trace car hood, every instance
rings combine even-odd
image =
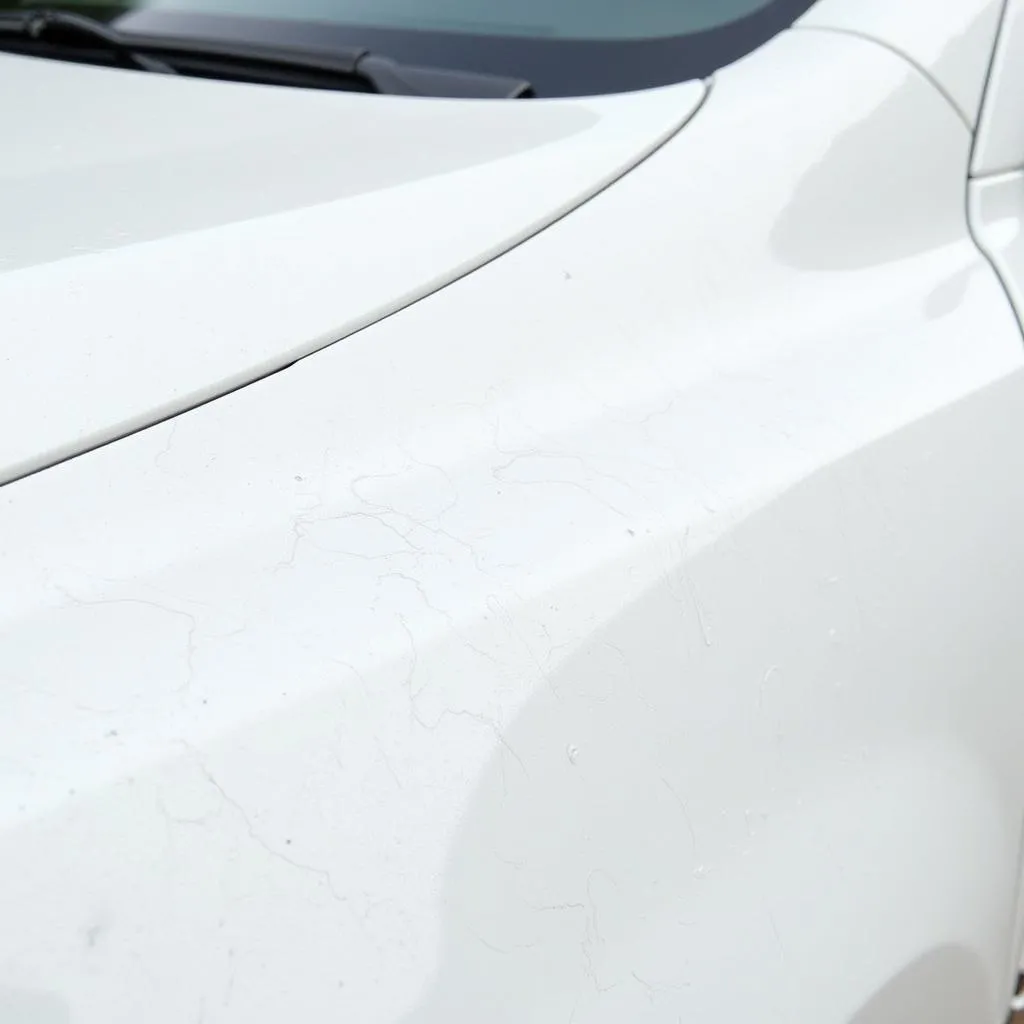
[[[685,123],[703,99],[704,85],[693,83],[625,96],[552,101],[500,102],[409,99],[192,80],[0,55],[0,93],[24,98],[5,110],[5,157],[0,173],[0,484],[17,478],[182,411],[290,364],[449,283],[540,230],[630,169]]]

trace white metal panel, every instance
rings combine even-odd
[[[0,93],[20,99],[6,105],[0,180],[0,481],[10,479],[207,399],[326,345],[447,283],[537,231],[627,170],[683,124],[704,96],[697,82],[623,97],[519,103],[409,99],[203,81],[0,55]]]
[[[1013,471],[1024,430],[1024,356],[1016,320],[964,224],[963,171],[970,135],[945,102],[898,58],[865,41],[793,32],[721,74],[702,117],[636,171],[546,232],[439,293],[267,381],[0,491],[0,907],[0,1011],[27,1007],[48,1024],[322,1021],[436,1024],[677,1021],[842,1024],[914,1019],[997,1020],[1009,991],[1007,939],[1024,798],[1020,768],[1024,475]]]
[[[976,125],[984,85],[994,46],[1003,0],[819,0],[797,23],[804,26],[833,28],[869,36],[899,51],[925,71],[950,98],[970,126]]]
[[[977,238],[992,260],[1020,317],[1024,318],[1024,170],[995,175],[972,181],[970,189],[970,211]]]
[[[993,65],[972,162],[972,175],[983,176],[1004,173],[1024,166],[1024,4],[1019,0],[1007,0],[1006,13]]]

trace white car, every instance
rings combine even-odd
[[[0,1016],[1,1024],[848,1024],[1001,1024],[1011,1005],[1024,936],[1024,98],[1024,0],[347,0],[101,0],[0,10]]]

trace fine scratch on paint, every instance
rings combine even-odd
[[[687,562],[689,555],[689,543],[690,529],[688,526],[685,531],[682,546],[682,557],[680,569],[688,595],[694,608],[705,647],[711,648],[712,642],[702,605],[694,582],[687,568]]]
[[[383,764],[399,790],[404,790],[404,785],[396,772],[390,759],[379,739],[375,737],[374,741]]]
[[[426,721],[416,701],[425,688],[425,684],[419,690],[415,690],[415,677],[419,664],[419,655],[414,635],[405,618],[399,614],[398,621],[408,640],[410,651],[410,663],[406,672],[403,685],[408,698],[411,720],[429,732],[436,732],[444,720],[450,718],[468,718],[484,726],[491,731],[499,745],[516,761],[526,778],[529,778],[529,773],[523,760],[510,744],[502,731],[500,723],[482,713],[463,708],[459,709],[443,708],[434,722]]]
[[[171,420],[165,444],[163,448],[158,452],[154,458],[154,465],[159,469],[163,459],[167,457],[172,446],[179,424],[179,420],[177,417]]]
[[[697,842],[694,828],[685,803],[678,793],[664,776],[660,779],[677,803],[680,809],[690,835],[692,846],[692,854],[696,860],[697,855]]]
[[[764,708],[764,697],[767,686],[771,679],[778,673],[779,669],[777,665],[773,665],[763,675],[759,689],[759,711],[763,712]]]
[[[138,597],[84,598],[78,597],[65,587],[51,582],[52,587],[65,597],[68,602],[75,606],[84,607],[118,606],[138,606],[150,608],[170,616],[182,619],[187,623],[185,661],[186,672],[184,681],[176,688],[176,692],[183,693],[189,691],[194,679],[194,660],[196,649],[195,636],[198,629],[198,624],[195,615],[184,610],[170,607],[159,602]]]
[[[657,993],[653,985],[646,981],[636,972],[632,970],[631,975],[646,991],[647,997],[651,1005],[655,1005]]]
[[[206,765],[200,752],[186,740],[177,741],[190,753],[202,775],[208,783],[219,795],[223,802],[237,813],[243,822],[247,835],[257,845],[270,857],[294,869],[318,879],[327,890],[334,901],[345,906],[354,921],[360,929],[364,929],[364,925],[348,897],[339,892],[329,871],[303,862],[276,849],[262,836],[257,832],[247,811],[237,800],[228,794]]]

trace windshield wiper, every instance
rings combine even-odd
[[[512,99],[533,97],[531,83],[510,77],[451,69],[422,67],[399,63],[365,49],[317,52],[213,40],[126,36],[99,20],[69,12],[46,8],[26,11],[0,11],[0,50],[81,62],[111,64],[148,72],[270,84],[412,96]]]
[[[121,36],[100,21],[71,13],[45,10],[0,12],[0,47],[5,48],[8,41],[21,41],[27,44],[26,49],[35,48],[33,44],[60,46],[78,46],[92,50],[101,50],[118,64],[156,73],[175,73],[171,67],[158,60],[151,59],[133,50]]]

